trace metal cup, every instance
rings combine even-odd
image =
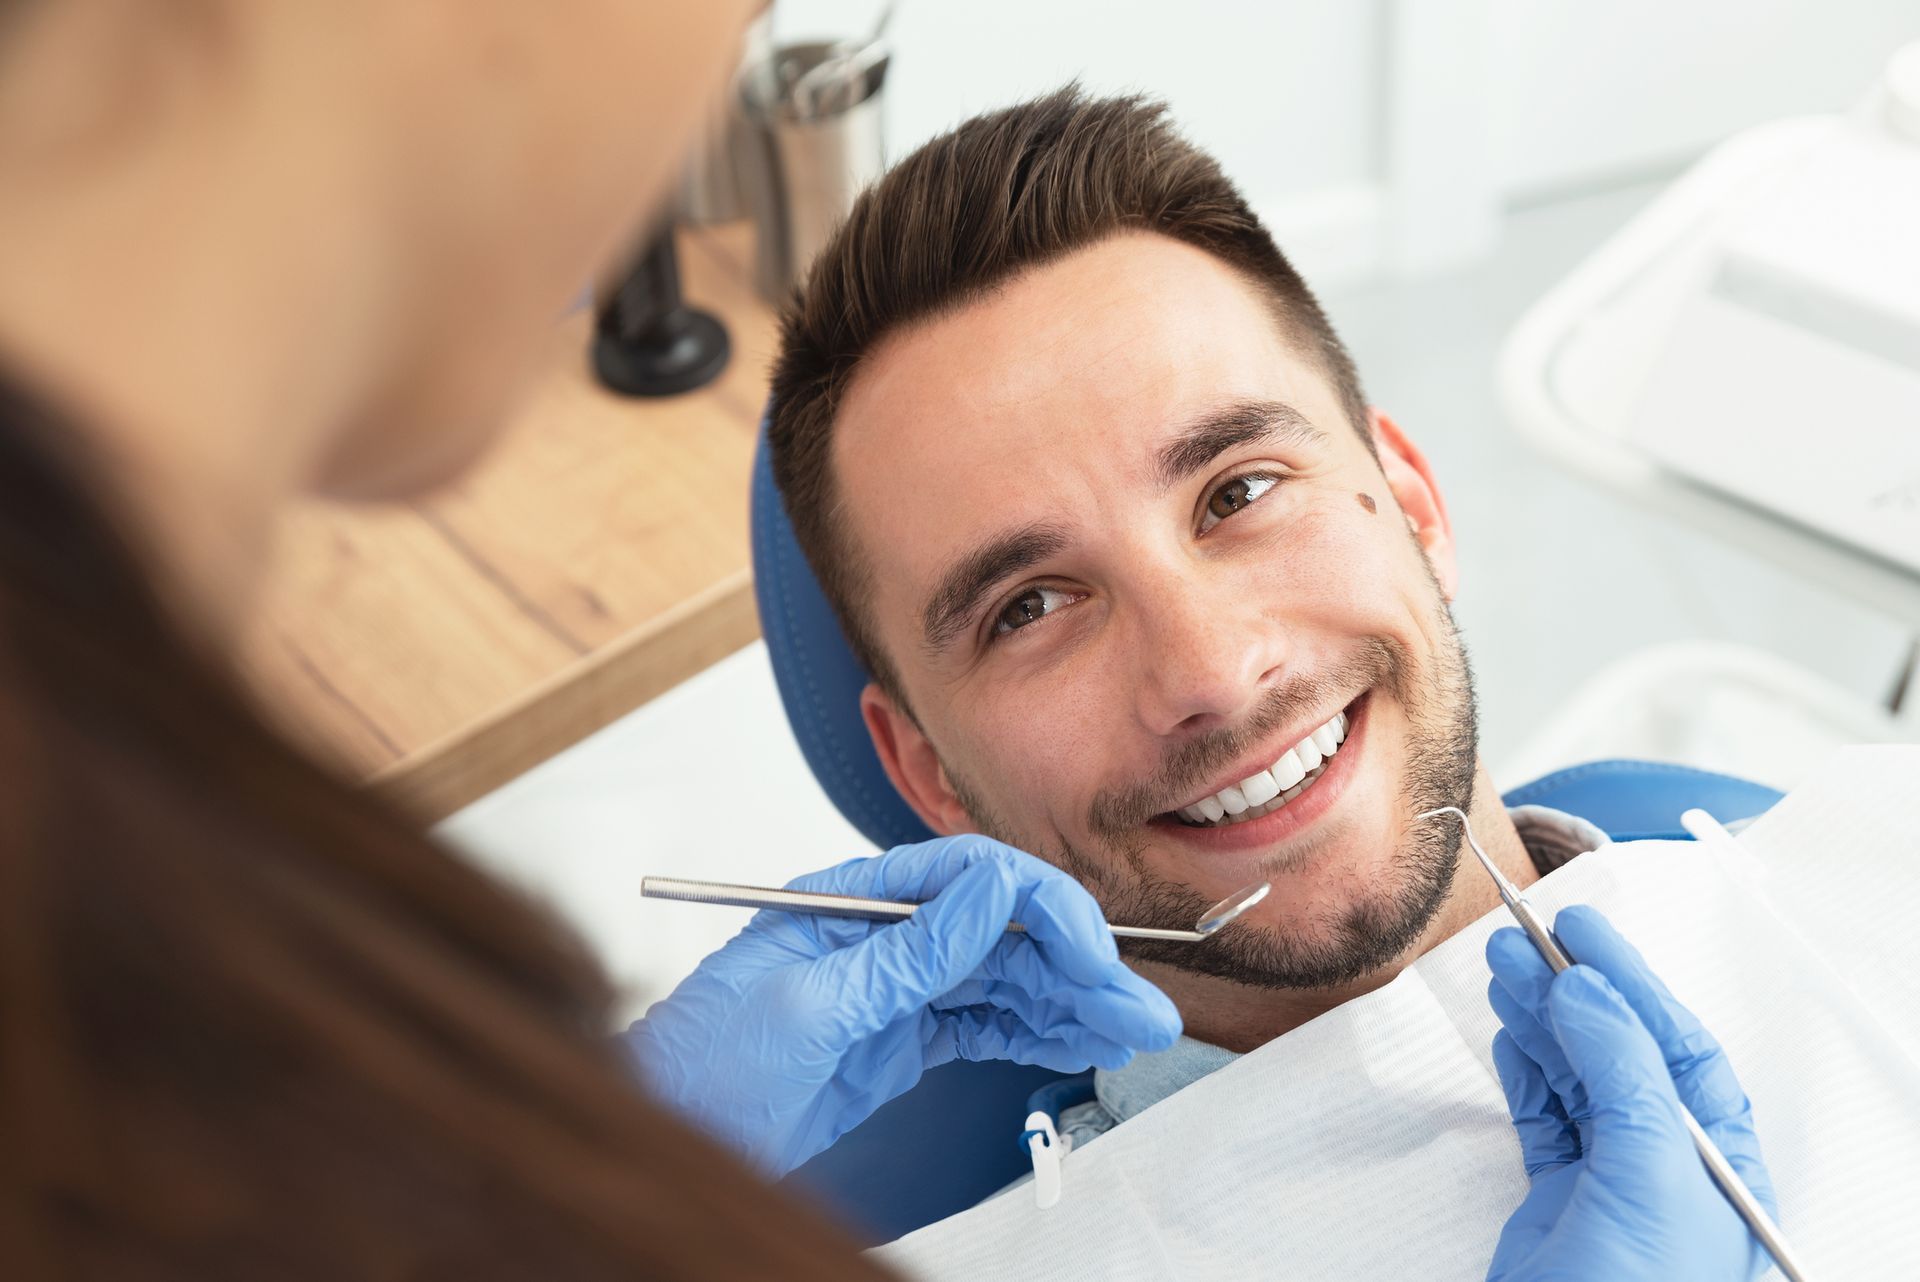
[[[741,78],[740,103],[753,136],[743,177],[756,222],[755,285],[766,300],[781,304],[802,281],[808,268],[850,210],[856,197],[884,171],[883,89],[887,66],[885,59],[873,66],[843,109],[814,119],[802,118],[791,101],[791,89],[807,71],[847,51],[843,43],[815,42],[782,46]]]

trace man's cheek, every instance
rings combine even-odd
[[[1393,540],[1374,534],[1368,526],[1354,524],[1368,519],[1356,509],[1354,517],[1316,507],[1275,528],[1272,538],[1262,540],[1249,573],[1267,581],[1269,602],[1292,624],[1315,619],[1328,624],[1352,625],[1377,617],[1393,586],[1407,576],[1410,567],[1395,552]]]
[[[978,825],[995,837],[1033,853],[1048,847],[1051,828],[1046,806],[1056,787],[1048,772],[1044,752],[1034,752],[1029,725],[1018,736],[1010,734],[972,746],[967,754],[971,765],[962,777],[965,785],[957,790]]]

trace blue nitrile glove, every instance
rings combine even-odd
[[[1721,1047],[1596,909],[1576,905],[1559,913],[1553,930],[1577,964],[1556,977],[1523,931],[1506,927],[1490,937],[1486,954],[1495,976],[1488,995],[1505,1028],[1494,1039],[1493,1053],[1533,1187],[1503,1230],[1490,1270],[1489,1282],[1550,1278],[1565,1282],[1630,1278],[1753,1279],[1771,1262],[1708,1175],[1680,1119],[1682,1100],[1771,1214],[1775,1199],[1743,1091]]]
[[[796,879],[788,888],[926,903],[907,922],[887,923],[763,911],[629,1030],[630,1043],[654,1092],[685,1116],[778,1176],[797,1166],[916,1083],[926,1069],[957,1059],[1008,1059],[1070,1072],[1122,1066],[1136,1049],[1163,1050],[1177,1039],[1182,1023],[1170,999],[1123,964],[1096,902],[1077,881],[1038,859],[985,837],[968,835],[901,847]],[[1008,921],[1021,921],[1026,933],[1007,933]]]

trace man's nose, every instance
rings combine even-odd
[[[1170,580],[1140,600],[1133,632],[1138,639],[1135,673],[1138,713],[1146,729],[1157,735],[1191,733],[1240,723],[1281,677],[1290,647],[1289,631],[1259,609],[1229,573],[1195,576],[1190,572],[1166,576]]]

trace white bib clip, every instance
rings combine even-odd
[[[1051,1208],[1060,1200],[1062,1189],[1061,1163],[1072,1147],[1072,1138],[1059,1135],[1051,1116],[1044,1111],[1034,1111],[1027,1118],[1023,1135],[1033,1165],[1036,1206],[1043,1210]]]

